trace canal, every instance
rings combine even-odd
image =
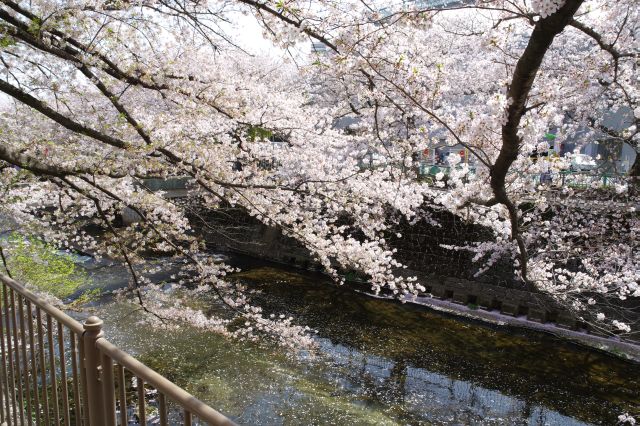
[[[618,414],[640,412],[640,365],[635,364],[540,333],[482,324],[448,316],[421,308],[372,298],[334,285],[322,275],[291,270],[277,265],[237,258],[244,270],[231,277],[261,291],[252,297],[265,311],[294,317],[297,324],[306,325],[315,330],[316,352],[293,353],[270,344],[234,340],[185,325],[178,330],[151,329],[138,323],[137,306],[105,298],[90,309],[105,320],[105,332],[109,339],[237,422],[248,425],[372,425],[413,424],[551,425],[616,424]],[[93,268],[90,274],[92,281],[113,288],[126,284],[126,274],[114,267]],[[204,294],[198,304],[214,304]]]

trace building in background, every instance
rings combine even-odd
[[[594,132],[592,129],[584,128],[567,138],[558,138],[552,145],[555,152],[562,156],[571,153],[585,154],[596,160],[597,170],[608,173],[622,174],[628,173],[636,158],[636,150],[621,136],[626,129],[633,125],[634,120],[633,112],[630,108],[625,107],[612,111],[601,111],[602,116],[601,129]]]

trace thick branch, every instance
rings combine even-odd
[[[147,145],[151,145],[152,143],[150,136],[146,133],[140,124],[118,100],[117,96],[107,88],[105,84],[85,65],[81,65],[80,70],[100,91],[103,95],[109,99],[112,104],[117,110],[137,132]]]
[[[320,34],[308,28],[301,28],[301,22],[295,20],[283,14],[263,3],[252,0],[237,0],[240,2],[248,5],[256,9],[264,11],[278,18],[287,24],[300,29],[309,36],[321,42],[334,51],[338,53],[338,49],[336,45]]]
[[[59,113],[35,97],[0,79],[0,90],[41,113],[66,128],[77,133],[85,135],[111,146],[122,149],[128,148],[129,144],[124,141],[105,134],[75,121]]]
[[[569,25],[579,30],[593,39],[599,45],[601,49],[611,54],[612,57],[617,60],[618,58],[625,57],[631,57],[635,55],[628,53],[623,53],[616,49],[613,44],[607,44],[604,40],[601,34],[597,33],[596,31],[580,22],[575,19],[571,19],[569,22]]]
[[[561,33],[570,22],[584,0],[567,0],[563,7],[550,16],[537,22],[527,45],[517,64],[508,90],[507,97],[510,103],[507,112],[507,121],[502,127],[502,146],[497,159],[491,168],[491,186],[497,201],[505,206],[509,212],[512,231],[512,238],[517,241],[519,248],[522,277],[527,282],[527,256],[525,244],[520,234],[517,208],[509,198],[505,187],[506,176],[518,155],[522,140],[518,135],[521,120],[526,111],[527,100],[543,58],[557,35]]]
[[[5,143],[0,143],[0,160],[4,161],[15,166],[28,170],[39,176],[46,176],[61,177],[73,175],[93,174],[97,171],[90,166],[86,167],[81,167],[76,164],[74,167],[66,167],[60,164],[54,164],[42,161],[33,156],[12,148]],[[121,178],[127,175],[127,170],[110,170],[110,173],[100,173],[106,176],[113,178]]]

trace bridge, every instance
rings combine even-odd
[[[0,421],[3,426],[62,425],[108,426],[145,425],[234,425],[232,421],[105,339],[102,329],[103,322],[95,315],[80,323],[9,277],[0,274]]]

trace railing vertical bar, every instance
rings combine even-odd
[[[184,412],[184,426],[192,426],[192,415],[185,407]]]
[[[160,426],[168,426],[167,417],[167,412],[166,399],[164,394],[163,393],[159,393],[159,412]]]
[[[145,399],[144,380],[141,378],[136,376],[137,382],[138,395],[139,421],[139,425],[146,425],[146,414]]]
[[[102,383],[104,404],[105,424],[107,426],[116,426],[117,422],[116,417],[115,390],[115,386],[113,374],[113,360],[107,355],[101,352],[102,378]]]
[[[9,387],[10,391],[11,406],[10,411],[12,412],[13,422],[14,426],[18,424],[18,411],[16,407],[16,384],[15,371],[13,360],[13,356],[11,334],[11,326],[9,304],[9,289],[4,285],[3,291],[7,336],[6,342],[7,344],[7,354],[9,361],[9,371],[10,383]]]
[[[87,384],[85,353],[84,334],[79,337],[79,345],[80,375],[82,391],[82,409],[84,425],[90,426],[89,417],[89,406]]]
[[[11,317],[13,333],[15,360],[15,365],[18,390],[18,397],[20,421],[21,426],[25,424],[24,411],[23,378],[20,363],[20,358],[19,351],[20,353],[16,316],[15,292],[12,288],[10,291],[11,299]]]
[[[73,384],[74,402],[75,417],[76,425],[82,425],[82,412],[81,408],[79,383],[78,372],[78,363],[77,359],[78,355],[76,343],[77,338],[76,333],[70,330],[70,345],[71,363]]]
[[[1,309],[0,311],[0,340],[2,343],[2,348],[0,351],[0,356],[2,360],[0,367],[0,422],[5,423],[5,405],[4,405],[7,400],[5,392],[6,387],[5,378],[6,369],[5,368],[6,357],[4,355],[4,333],[3,318],[1,318]]]
[[[63,421],[65,426],[70,426],[70,413],[68,395],[66,367],[65,347],[64,340],[64,331],[63,326],[61,322],[57,321],[58,327],[58,347],[59,351],[60,373],[61,388],[63,407]]]
[[[4,401],[6,400],[4,390],[4,380],[0,380],[0,423],[4,425],[8,423],[5,422],[5,412]],[[0,369],[4,371],[4,367],[3,365]],[[2,338],[1,335],[0,333],[0,338]]]
[[[32,426],[33,424],[32,408],[30,390],[30,381],[29,377],[30,373],[29,368],[29,361],[27,358],[27,342],[25,329],[24,310],[24,306],[25,300],[23,296],[19,294],[17,298],[19,303],[18,304],[19,319],[20,327],[21,351],[23,366],[24,382],[24,386],[26,398],[26,409],[27,425]]]
[[[49,425],[50,423],[50,416],[47,379],[45,358],[44,351],[45,353],[44,336],[43,338],[44,332],[42,318],[42,313],[40,308],[36,308],[36,320],[38,332],[39,360],[42,391],[42,398],[44,409],[44,424]]]
[[[4,375],[4,357],[0,366],[0,375],[3,377],[0,377],[0,423],[5,424],[5,414],[4,401],[6,400],[5,396]],[[0,339],[5,339],[2,332],[3,328],[0,326]],[[0,323],[3,321],[0,317]],[[1,310],[0,313],[1,315]]]
[[[34,413],[36,421],[36,425],[40,426],[41,422],[40,415],[41,414],[40,405],[38,383],[38,375],[37,360],[35,339],[34,330],[32,307],[31,301],[28,299],[26,300],[28,315],[28,327],[29,337],[30,353],[33,382]]]
[[[118,363],[117,366],[117,376],[119,397],[120,417],[120,425],[124,426],[128,425],[127,404],[126,397],[126,387],[124,369],[122,365]]]
[[[59,401],[58,396],[57,380],[53,334],[53,320],[50,314],[47,314],[47,328],[48,350],[51,382],[51,403],[53,410],[55,425],[59,425],[60,423]]]
[[[8,320],[6,316],[1,315],[1,309],[0,312],[0,348],[2,352],[1,356],[2,362],[1,370],[2,374],[3,399],[4,407],[1,418],[2,422],[8,422],[10,418],[10,390],[8,378],[8,371],[7,356],[6,358],[7,351],[5,346],[5,342],[9,335],[9,329]],[[6,293],[6,287],[3,283],[3,289]],[[6,327],[4,326],[6,321]]]

